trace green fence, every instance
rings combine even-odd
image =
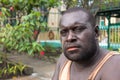
[[[110,24],[110,26],[104,26],[102,25],[102,26],[99,26],[99,29],[100,29],[100,37],[99,37],[99,41],[100,41],[99,43],[100,43],[100,46],[104,48],[111,48],[111,49],[115,49],[115,50],[120,48],[120,23],[116,23],[116,24]],[[109,31],[110,34],[108,34],[108,31]],[[108,43],[108,40],[109,40],[109,43]],[[109,47],[108,47],[109,44]],[[108,36],[110,36],[108,37]],[[109,30],[108,30],[109,29]],[[108,39],[109,38],[109,39]]]

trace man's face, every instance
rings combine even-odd
[[[66,57],[71,60],[74,61],[84,61],[89,59],[93,56],[95,52],[97,47],[96,46],[95,33],[93,28],[91,24],[88,20],[88,16],[85,12],[79,11],[77,12],[67,13],[62,16],[60,24],[60,29],[61,39],[63,51]]]

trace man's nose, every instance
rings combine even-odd
[[[72,42],[76,40],[75,34],[71,31],[70,30],[67,38],[67,41]]]

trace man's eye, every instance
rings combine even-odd
[[[61,30],[60,32],[61,36],[66,36],[68,31],[66,30]]]
[[[80,27],[76,28],[75,27],[74,32],[81,32],[86,28]]]

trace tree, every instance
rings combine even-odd
[[[95,14],[101,9],[106,9],[107,8],[119,6],[119,2],[120,2],[119,0],[63,0],[65,5],[66,5],[66,7],[67,9],[71,7],[78,6],[85,8],[91,11],[91,13],[92,11],[94,15]],[[112,5],[111,6],[111,4],[112,4]]]
[[[0,7],[2,8],[6,8],[6,10],[10,15],[11,16],[6,15],[7,19],[9,16],[10,20],[9,22],[11,23],[12,27],[13,26],[17,24],[23,23],[22,22],[22,20],[21,20],[23,16],[27,16],[23,18],[27,18],[29,22],[34,24],[33,26],[35,31],[37,29],[39,33],[40,31],[40,29],[44,29],[46,25],[45,26],[45,21],[47,24],[47,19],[49,11],[51,7],[56,7],[61,3],[57,0],[0,0]],[[37,36],[34,38],[37,39]],[[31,17],[32,19],[29,18]],[[37,23],[39,22],[40,24]],[[16,20],[17,18],[17,22]],[[35,18],[36,17],[38,18]]]
[[[32,52],[36,52],[33,50],[37,50],[38,52],[41,48],[40,44],[35,44],[37,43],[36,40],[38,35],[40,31],[42,31],[46,29],[47,23],[46,19],[48,15],[50,8],[55,7],[57,7],[59,5],[59,1],[57,0],[0,0],[0,4],[2,17],[2,19],[0,15],[0,20],[2,20],[4,24],[4,22],[6,22],[3,29],[5,34],[4,34],[3,38],[0,38],[0,43],[1,41],[4,45],[6,51],[6,47],[7,48],[11,50],[26,51],[26,48],[28,52],[29,51],[30,54],[32,54]],[[16,19],[16,24],[12,25],[10,24],[9,26],[9,20],[11,20],[11,22],[15,22]],[[35,38],[33,38],[33,35],[36,34]],[[38,45],[36,46],[40,48],[38,48],[37,49],[35,45]],[[28,51],[28,46],[29,46],[29,50]],[[35,48],[31,48],[31,47],[35,47]],[[38,32],[35,31],[37,30]],[[15,12],[15,16],[14,14]]]
[[[2,44],[3,50],[11,52],[13,50],[19,52],[25,52],[29,54],[29,55],[33,55],[38,54],[42,51],[44,50],[43,46],[42,46],[34,40],[33,39],[33,31],[36,29],[43,29],[45,21],[45,20],[40,21],[40,18],[43,17],[43,14],[48,15],[47,13],[48,13],[50,8],[59,5],[59,1],[55,0],[0,0],[0,23],[5,23],[5,25],[0,26],[0,47]],[[18,75],[20,71],[21,75],[22,73],[22,72],[25,67],[24,65],[18,64],[13,65],[7,58],[6,54],[4,53],[0,53],[0,67],[1,65],[0,72],[0,79],[3,79],[3,77],[6,77],[14,75]],[[15,22],[15,24],[13,24],[11,23]],[[2,37],[1,35],[2,32]],[[10,22],[11,24],[9,24]],[[4,56],[5,54],[5,58]]]

